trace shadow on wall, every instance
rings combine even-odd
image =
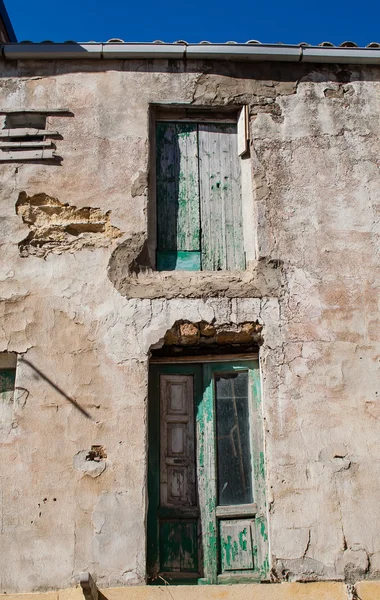
[[[21,363],[22,362],[31,368],[37,376],[37,377],[42,379],[46,382],[56,391],[67,400],[83,415],[87,418],[93,420],[93,419],[89,412],[84,409],[75,399],[71,397],[67,394],[57,385],[48,377],[43,373],[34,365],[31,362],[24,358],[20,358]]]

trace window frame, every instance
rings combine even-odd
[[[250,359],[238,359],[218,357],[214,360],[195,362],[163,362],[151,364],[149,384],[148,445],[148,490],[147,567],[149,583],[161,585],[167,578],[173,577],[172,584],[210,584],[244,582],[267,581],[269,573],[267,521],[265,495],[265,476],[262,411],[261,406],[260,366],[257,357]],[[156,402],[159,388],[160,376],[168,374],[192,374],[194,378],[194,394],[197,488],[201,529],[202,533],[200,559],[203,563],[203,572],[198,576],[177,578],[171,573],[159,573],[159,521],[158,516],[160,491],[160,402]],[[248,370],[249,392],[250,433],[253,503],[248,505],[224,506],[217,507],[217,454],[215,388],[215,374]],[[222,523],[231,523],[233,519],[252,520],[255,533],[255,551],[254,570],[232,570],[222,573],[221,564],[221,533],[219,529]]]
[[[188,271],[175,270],[167,271],[158,271],[157,266],[157,196],[156,183],[157,171],[156,167],[157,151],[156,126],[158,122],[208,123],[213,124],[234,124],[238,126],[237,157],[240,162],[240,177],[243,230],[243,244],[245,255],[245,270],[239,270],[207,271],[202,269],[189,272],[208,273],[223,273],[246,272],[249,262],[256,260],[257,256],[256,239],[254,234],[256,227],[254,211],[253,190],[251,171],[251,164],[249,152],[249,130],[248,109],[247,105],[216,107],[173,105],[151,104],[149,118],[150,144],[149,161],[150,165],[148,214],[147,218],[148,234],[147,248],[150,264],[156,272],[172,273],[177,272],[183,273]]]

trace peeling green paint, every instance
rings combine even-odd
[[[261,478],[265,478],[265,461],[264,454],[261,450],[259,457],[259,467],[260,475],[263,477]]]
[[[263,517],[257,517],[256,520],[256,522],[258,526],[259,532],[265,542],[268,538],[266,531],[266,523]]]
[[[247,530],[245,527],[239,534],[239,540],[240,548],[244,551],[248,550],[247,549]]]

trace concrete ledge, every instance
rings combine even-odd
[[[164,587],[154,586],[123,588],[113,588],[101,590],[103,595],[109,600],[154,600],[160,598],[160,600],[238,600],[347,600],[346,586],[342,583],[330,582],[312,583],[256,584],[250,584],[195,586],[168,586]]]
[[[363,600],[380,600],[380,581],[364,581],[356,584],[355,587],[358,599]]]
[[[101,594],[108,600],[208,600],[328,600],[348,600],[345,583],[333,582],[319,582],[315,583],[254,584],[246,584],[210,586],[130,586],[114,588],[101,589]],[[0,594],[0,600],[84,600],[81,588],[72,588],[54,592],[22,594]],[[380,582],[366,582],[358,584],[358,588],[363,589],[365,595],[359,594],[360,600],[380,600]]]

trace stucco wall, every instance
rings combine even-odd
[[[63,163],[1,164],[1,307],[0,352],[18,352],[14,416],[1,426],[1,590],[10,593],[72,586],[79,571],[90,570],[102,587],[145,583],[145,564],[147,367],[149,350],[178,319],[235,323],[258,320],[263,326],[262,362],[268,504],[272,579],[308,580],[373,578],[380,575],[379,443],[378,439],[379,403],[379,218],[379,69],[327,68],[281,65],[188,64],[160,62],[56,62],[1,63],[0,105],[4,110],[68,108],[74,116],[48,116],[48,126],[63,135],[56,145]],[[236,274],[215,285],[179,274],[173,279],[145,270],[135,273],[129,264],[142,252],[147,233],[149,202],[149,103],[251,104],[251,158],[257,261],[252,261],[242,283]],[[112,234],[84,230],[42,255],[20,252],[19,244],[32,231],[16,206],[22,191],[30,198],[41,193],[71,207],[96,209]],[[95,444],[103,446],[107,458],[89,474],[83,459]]]

